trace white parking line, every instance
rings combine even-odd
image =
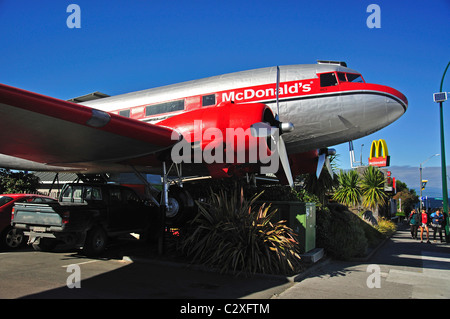
[[[71,265],[79,265],[91,263],[97,262],[100,260],[89,260],[91,261],[87,261],[78,263],[74,263],[67,265],[66,265],[60,266],[64,268],[65,268]]]

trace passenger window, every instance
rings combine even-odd
[[[126,110],[119,111],[119,115],[122,116],[126,117],[130,117],[130,109]]]
[[[148,116],[156,115],[158,114],[167,113],[184,110],[184,100],[177,100],[175,101],[167,102],[159,104],[154,105],[150,105],[146,107],[145,115]]]
[[[76,202],[83,202],[82,195],[82,187],[80,186],[77,186],[73,187],[73,201]]]
[[[96,187],[92,187],[88,186],[90,187],[85,187],[84,192],[84,199],[87,200],[100,200],[102,199],[101,195],[101,191],[100,188]]]
[[[93,187],[92,190],[92,199],[95,200],[102,200],[101,189],[98,187]]]
[[[208,106],[215,105],[216,103],[216,101],[215,94],[210,94],[212,95],[207,95],[202,97],[202,106]]]
[[[72,186],[68,186],[64,191],[62,195],[62,201],[65,202],[71,202],[72,192]]]
[[[321,87],[334,86],[338,84],[335,73],[333,72],[334,73],[330,73],[320,74],[320,83]]]

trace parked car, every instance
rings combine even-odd
[[[102,253],[106,246],[108,239],[131,233],[139,233],[143,238],[150,239],[155,233],[154,229],[158,229],[158,211],[153,207],[148,205],[130,188],[113,184],[70,183],[63,186],[58,202],[37,204],[33,203],[15,203],[12,224],[16,229],[24,230],[25,235],[29,236],[29,242],[35,250],[51,251],[60,243],[80,249],[87,255],[98,255]]]
[[[41,195],[33,194],[0,194],[0,248],[5,249],[15,249],[21,246],[25,243],[23,230],[14,229],[11,225],[11,214],[13,206],[17,203],[21,202],[36,203],[44,203],[57,202],[56,200],[50,197]]]

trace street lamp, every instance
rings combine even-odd
[[[419,167],[420,177],[419,183],[420,195],[419,199],[420,201],[420,212],[422,209],[422,168],[423,164],[424,164],[432,158],[436,156],[438,156],[441,154],[434,154],[425,160],[424,162],[420,163],[420,169]]]
[[[443,102],[446,100],[447,96],[446,92],[442,92],[444,78],[448,69],[450,65],[450,61],[449,60],[447,67],[446,67],[441,80],[439,93],[434,94],[434,101],[440,105],[440,128],[441,150],[441,169],[442,181],[443,203],[443,208],[444,216],[447,216],[447,221],[445,229],[446,233],[447,241],[449,237],[449,225],[450,219],[448,215],[448,197],[446,165],[445,152],[444,130],[443,113]]]

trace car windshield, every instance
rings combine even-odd
[[[0,196],[0,207],[4,205],[13,200],[13,198],[6,196]]]

